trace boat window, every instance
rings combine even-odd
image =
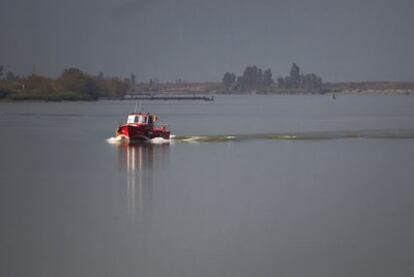
[[[127,119],[127,123],[131,123],[146,124],[147,122],[147,117],[142,115],[136,115],[138,116],[133,115],[129,115]]]
[[[138,123],[145,124],[146,122],[146,117],[141,115],[141,116],[138,117]]]
[[[136,120],[137,117],[133,115],[129,115],[131,116],[128,116],[127,123],[132,123],[136,122],[137,118]]]

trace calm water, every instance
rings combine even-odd
[[[218,96],[215,102],[143,102],[143,109],[158,114],[162,121],[168,123],[176,136],[204,136],[209,139],[191,143],[182,140],[172,144],[127,146],[107,144],[106,139],[112,136],[116,127],[134,107],[135,102],[55,103],[0,103],[0,276],[271,276],[414,276],[414,97],[400,96],[343,96],[334,101],[325,96]],[[234,140],[217,139],[233,134]]]

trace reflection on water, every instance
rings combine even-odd
[[[150,210],[154,201],[154,190],[157,185],[161,171],[165,163],[168,162],[169,156],[169,145],[167,144],[162,145],[142,144],[124,144],[120,145],[117,145],[118,162],[123,179],[121,183],[122,189],[129,215],[134,222],[137,218],[141,218],[146,211]]]

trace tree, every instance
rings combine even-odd
[[[227,89],[231,88],[231,86],[233,86],[236,80],[236,77],[234,73],[226,72],[223,77],[222,79],[222,83],[225,87]]]
[[[315,90],[316,89],[320,89],[322,86],[322,78],[313,73],[310,73],[303,76],[303,88],[304,88],[309,91]]]
[[[247,66],[243,73],[241,80],[241,89],[243,90],[247,90],[256,89],[260,82],[258,81],[260,80],[259,71],[256,65],[252,66]]]
[[[97,89],[96,84],[93,78],[80,70],[81,69],[75,68],[68,68],[70,69],[65,69],[61,75],[60,80],[59,80],[64,89],[70,91],[74,92],[78,92],[89,95],[93,98],[97,98]]]
[[[293,63],[291,68],[290,73],[291,86],[294,88],[299,88],[300,86],[300,70],[299,65],[298,67],[296,63]]]
[[[272,78],[272,73],[270,69],[266,69],[263,74],[263,78],[262,82],[264,87],[270,87],[273,83],[274,82]]]
[[[322,78],[317,75],[313,73],[305,74],[301,72],[299,66],[294,62],[290,70],[289,76],[283,77],[279,77],[277,80],[279,90],[280,89],[305,89],[309,91],[318,90],[322,87]]]
[[[132,73],[130,73],[130,84],[132,88],[134,88],[136,84],[136,75]]]
[[[259,92],[270,87],[274,82],[272,78],[272,73],[270,69],[263,70],[255,65],[251,66],[247,66],[244,71],[242,75],[236,78],[235,74],[227,72],[223,75],[222,83],[227,89],[231,87],[235,90],[250,92],[254,91]]]
[[[4,67],[2,66],[0,66],[0,80],[3,74]]]
[[[263,73],[262,69],[258,68],[257,72],[256,87],[257,88],[259,88],[263,86]]]
[[[121,97],[124,96],[129,89],[129,83],[125,81],[123,81],[117,78],[106,78],[97,81],[97,90],[101,96]]]
[[[277,81],[277,85],[279,89],[284,88],[286,88],[285,83],[285,78],[281,77],[278,77]]]
[[[287,76],[284,78],[284,83],[285,87],[283,88],[291,88],[293,87],[292,82],[292,81],[291,77]]]
[[[238,76],[236,79],[235,88],[235,90],[241,90],[242,88],[243,78],[242,76]]]

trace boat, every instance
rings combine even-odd
[[[158,116],[148,113],[137,113],[135,112],[128,115],[126,123],[120,125],[116,131],[116,139],[125,139],[131,141],[147,141],[155,138],[170,139],[170,132],[165,124],[158,126],[154,123],[158,120]]]

